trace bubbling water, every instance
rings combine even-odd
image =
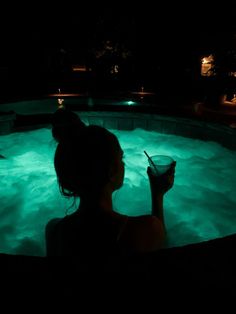
[[[231,234],[236,232],[235,222],[236,218],[236,194],[234,190],[236,183],[236,178],[233,174],[236,169],[236,152],[231,151],[214,142],[208,142],[171,135],[137,129],[132,131],[125,131],[111,130],[118,138],[125,155],[125,177],[123,187],[114,193],[114,206],[118,212],[134,216],[145,214],[150,214],[151,201],[148,178],[146,172],[148,164],[147,158],[142,151],[146,150],[151,155],[170,155],[177,163],[174,187],[166,194],[164,201],[165,214],[170,246],[178,246],[207,240]],[[45,245],[44,232],[47,221],[54,217],[63,217],[68,212],[75,210],[79,202],[71,208],[72,201],[65,198],[60,194],[53,165],[53,160],[56,144],[51,135],[51,129],[43,129],[0,136],[0,154],[7,158],[0,160],[0,175],[1,179],[0,192],[1,205],[0,210],[0,253],[45,256]]]

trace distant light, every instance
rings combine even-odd
[[[131,101],[126,101],[126,104],[130,106],[137,104],[136,103],[136,102],[129,100]]]
[[[119,71],[119,66],[117,65],[113,65],[110,71],[111,74],[117,74]]]
[[[64,99],[58,98],[58,108],[64,108],[64,103],[63,105]]]
[[[214,70],[215,65],[214,64],[214,57],[211,53],[209,56],[206,56],[201,59],[201,75],[204,76],[211,76],[215,75]]]
[[[87,70],[86,66],[84,65],[76,65],[72,66],[72,71],[75,72],[86,72]]]

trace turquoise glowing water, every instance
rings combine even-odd
[[[178,136],[162,134],[137,129],[133,131],[113,131],[118,137],[125,154],[126,171],[124,185],[114,196],[114,203],[117,211],[131,215],[137,215],[150,213],[150,194],[146,171],[148,164],[147,159],[143,152],[145,150],[151,155],[157,154],[170,155],[177,161],[175,185],[165,196],[165,212],[167,228],[171,246],[176,246],[203,241],[231,234],[236,232],[236,194],[234,190],[236,183],[236,153],[224,148],[216,143],[190,139]],[[46,222],[53,217],[62,217],[72,203],[60,195],[53,166],[53,157],[56,145],[48,128],[21,133],[14,133],[0,137],[0,154],[4,155],[7,159],[0,159],[0,176],[1,180],[0,191],[1,204],[0,211],[0,252],[15,254],[37,255],[41,256],[45,255],[44,230]]]

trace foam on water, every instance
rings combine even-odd
[[[159,154],[172,156],[177,162],[175,184],[172,190],[166,194],[164,203],[167,228],[169,236],[170,246],[177,246],[206,240],[227,235],[236,232],[236,194],[234,190],[236,183],[236,152],[231,151],[214,142],[209,142],[137,129],[133,131],[122,131],[112,130],[118,137],[125,154],[126,173],[123,187],[118,191],[114,193],[114,204],[117,211],[131,215],[150,214],[151,201],[149,187],[146,171],[148,164],[147,159],[143,152],[145,150],[151,155]],[[53,217],[63,217],[73,201],[64,198],[60,195],[53,165],[53,158],[56,145],[48,128],[20,133],[14,133],[0,137],[0,153],[7,158],[0,160],[0,176],[1,180],[0,191],[1,206],[0,211],[0,252],[14,254],[38,255],[43,257],[45,250],[44,229],[47,221]],[[73,211],[75,207],[68,211]]]

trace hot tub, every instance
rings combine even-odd
[[[125,153],[126,173],[124,185],[114,196],[114,203],[117,211],[131,215],[150,214],[150,198],[148,182],[146,173],[147,161],[142,150],[146,150],[151,154],[169,154],[177,161],[175,187],[165,196],[165,213],[170,242],[170,247],[181,246],[222,237],[236,233],[234,208],[236,204],[234,189],[236,182],[232,173],[236,170],[236,149],[235,130],[222,125],[180,117],[154,112],[153,107],[142,103],[125,103],[121,101],[103,100],[96,101],[90,99],[88,103],[74,99],[66,102],[81,118],[87,124],[94,124],[106,127],[115,133],[118,137]],[[50,123],[51,114],[57,109],[57,99],[51,98],[42,100],[1,104],[1,111],[13,112],[13,125],[7,132],[3,132],[0,139],[0,154],[7,158],[1,158],[1,220],[0,233],[2,237],[0,251],[4,253],[44,256],[45,252],[44,235],[44,228],[47,221],[52,217],[65,215],[67,210],[72,211],[71,204],[59,194],[55,173],[53,167],[53,156],[56,144],[51,136]]]

